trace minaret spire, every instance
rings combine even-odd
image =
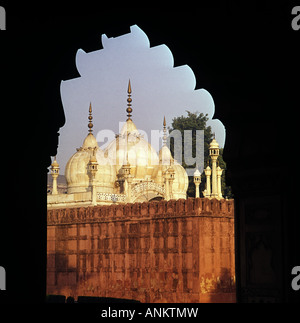
[[[132,100],[131,97],[132,90],[131,92],[131,87],[130,78],[129,80],[127,93],[128,93],[127,103],[128,102],[127,106],[128,106],[126,110],[127,114],[127,121],[130,120],[132,115],[131,116],[132,111],[131,104]]]
[[[57,178],[59,174],[59,165],[56,160],[56,155],[53,162],[51,165],[51,173],[53,180],[53,184],[52,193],[53,195],[58,194],[57,185]]]
[[[167,141],[166,128],[166,120],[164,115],[163,128],[163,134],[164,132],[163,137],[163,146],[165,146]]]
[[[88,126],[89,130],[88,129],[89,133],[92,133],[93,131],[93,126],[92,119],[93,121],[92,111],[92,106],[90,102],[89,111],[89,118],[88,116],[89,122]]]

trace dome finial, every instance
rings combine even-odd
[[[132,103],[131,94],[131,85],[130,80],[129,78],[128,89],[128,95],[127,102],[128,102],[127,106],[128,106],[126,110],[127,114],[127,121],[130,120],[131,120],[131,115],[132,117],[131,112],[132,114],[131,101]]]
[[[93,120],[92,113],[92,108],[91,103],[90,101],[89,112],[89,118],[88,116],[89,122],[88,126],[89,130],[88,129],[89,133],[92,133],[93,131],[92,127],[93,128],[92,118]]]
[[[163,137],[163,145],[165,146],[167,141],[166,128],[166,120],[164,115],[163,128],[163,134],[164,132]]]

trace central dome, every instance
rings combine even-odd
[[[131,87],[129,81],[128,90],[127,119],[122,127],[120,132],[104,151],[99,148],[97,141],[93,134],[92,112],[91,105],[89,111],[89,133],[84,140],[82,146],[72,155],[67,164],[65,170],[65,174],[68,194],[73,194],[73,198],[81,202],[85,199],[91,199],[94,206],[98,203],[141,202],[153,199],[171,199],[186,198],[186,192],[188,184],[188,177],[183,167],[174,160],[169,149],[166,145],[166,123],[164,118],[164,132],[163,145],[158,154],[148,141],[145,140],[130,117],[133,110],[131,106]]]
[[[140,180],[153,177],[154,166],[158,164],[158,156],[156,152],[152,146],[140,135],[135,125],[131,119],[126,121],[126,122],[122,128],[120,134],[116,136],[116,139],[111,142],[108,146],[104,152],[104,156],[113,162],[116,166],[116,172],[118,173],[123,165],[128,161],[131,167],[131,174],[135,179]]]

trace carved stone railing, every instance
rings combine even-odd
[[[98,191],[97,196],[97,200],[100,201],[117,202],[126,202],[126,195],[122,194],[118,194],[104,193],[99,193]]]

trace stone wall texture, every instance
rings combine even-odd
[[[198,199],[177,200],[119,205],[56,209],[48,210],[47,275],[47,294],[60,294],[76,298],[80,296],[96,296],[132,299],[144,302],[235,302],[234,208],[234,200]]]

